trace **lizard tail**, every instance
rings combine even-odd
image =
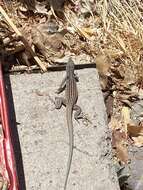
[[[64,190],[66,190],[68,179],[70,171],[72,161],[73,151],[74,142],[73,131],[73,127],[72,114],[73,110],[72,112],[72,107],[69,107],[67,110],[67,123],[68,127],[69,139],[69,153],[67,167],[66,177],[64,186]]]

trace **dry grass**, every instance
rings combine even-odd
[[[123,53],[122,61],[124,61],[125,65],[129,67],[131,72],[135,77],[136,81],[143,77],[143,25],[142,8],[141,10],[142,4],[139,0],[114,0],[106,1],[108,0],[103,0],[98,2],[97,1],[96,5],[103,23],[104,32],[103,36],[104,36],[103,40],[106,45],[105,48],[110,49],[111,52],[116,49],[118,51]]]

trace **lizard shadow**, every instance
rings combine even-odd
[[[6,89],[5,87],[8,105],[9,117],[9,122],[11,130],[12,137],[12,141],[14,149],[16,165],[17,172],[19,184],[19,189],[24,190],[26,190],[25,178],[23,164],[22,155],[20,145],[19,137],[17,128],[17,124],[18,125],[20,124],[16,122],[16,118],[14,106],[12,91],[11,85],[10,78],[9,74],[5,75],[4,74],[4,79],[6,87]]]

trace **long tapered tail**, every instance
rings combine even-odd
[[[64,190],[66,190],[68,179],[70,171],[72,161],[73,151],[74,142],[73,131],[73,127],[72,114],[73,110],[72,112],[72,106],[70,107],[71,106],[67,107],[66,116],[67,114],[67,123],[68,127],[69,139],[69,154],[67,166],[66,179],[65,178]]]

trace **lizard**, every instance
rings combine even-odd
[[[76,110],[74,117],[76,120],[80,118],[81,118],[81,108],[78,106],[76,104],[78,97],[78,92],[76,82],[78,82],[78,78],[74,72],[74,63],[71,58],[70,58],[67,64],[66,69],[66,75],[57,91],[57,94],[61,94],[60,93],[65,90],[65,98],[57,97],[55,99],[55,103],[56,109],[60,109],[62,105],[66,106],[66,117],[68,129],[69,137],[69,155],[68,159],[67,168],[66,177],[64,185],[64,190],[66,190],[68,179],[68,178],[70,171],[72,160],[74,144],[73,124],[72,118],[73,112],[73,110]]]

